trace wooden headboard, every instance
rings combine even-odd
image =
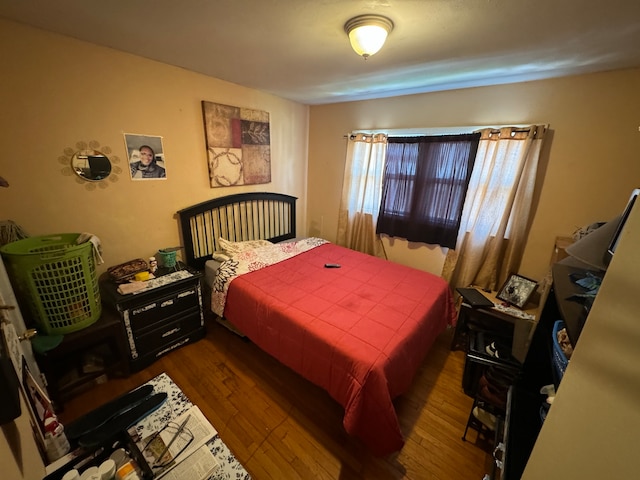
[[[231,241],[241,241],[263,239],[278,242],[296,237],[296,197],[284,194],[264,192],[252,192],[231,195],[212,199],[178,211],[185,256],[184,261],[191,267],[202,270],[206,261],[210,259],[213,252],[219,250],[218,239],[222,237]]]

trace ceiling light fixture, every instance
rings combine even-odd
[[[388,34],[392,31],[394,24],[389,18],[378,15],[360,15],[347,21],[344,28],[349,37],[351,45],[354,51],[366,59],[380,50],[384,44]]]

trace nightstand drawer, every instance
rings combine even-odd
[[[181,316],[179,319],[165,323],[161,326],[143,334],[135,337],[135,341],[138,351],[143,352],[147,352],[155,350],[172,342],[176,339],[196,330],[202,326],[202,318],[199,310],[195,310],[187,316]]]
[[[136,372],[146,367],[159,358],[181,347],[202,339],[205,334],[205,329],[203,327],[195,330],[178,338],[176,338],[171,342],[152,351],[145,352],[143,355],[131,360],[131,368],[132,372]]]
[[[200,310],[199,305],[196,306],[191,306],[185,309],[182,309],[178,312],[173,312],[173,315],[164,316],[164,315],[155,317],[143,325],[139,324],[135,328],[132,324],[131,333],[136,339],[146,335],[156,330],[164,328],[168,325],[182,318],[186,318],[197,313],[200,317]]]
[[[142,305],[130,308],[129,317],[133,331],[145,328],[155,323],[160,319],[169,317],[194,307],[199,307],[199,297],[197,287],[193,286],[159,298]]]

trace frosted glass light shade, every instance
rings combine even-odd
[[[363,56],[365,59],[379,51],[384,44],[389,33],[393,28],[393,22],[389,19],[385,17],[376,15],[363,15],[351,19],[345,25],[345,30],[349,37],[352,48],[359,55]]]
[[[387,33],[382,27],[371,25],[373,26],[364,26],[353,29],[349,35],[350,42],[352,47],[356,53],[364,57],[370,56],[378,52],[382,47],[386,41]]]

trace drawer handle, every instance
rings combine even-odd
[[[174,300],[172,299],[161,303],[160,307],[162,308],[168,306],[170,306],[174,304]]]
[[[501,458],[498,458],[498,452],[500,452],[504,453],[505,451],[505,445],[503,442],[499,442],[497,446],[494,448],[493,452],[493,456],[496,466],[500,469],[504,468],[503,467],[504,463],[502,455],[501,454]]]
[[[132,310],[132,315],[136,315],[147,311],[152,309],[156,307],[157,305],[156,303],[152,303],[140,308]]]
[[[180,327],[176,327],[163,333],[161,336],[164,338],[168,336],[172,335],[180,331],[181,331],[181,329]]]
[[[164,354],[177,348],[188,343],[191,339],[188,337],[156,353],[155,356],[157,358]]]

